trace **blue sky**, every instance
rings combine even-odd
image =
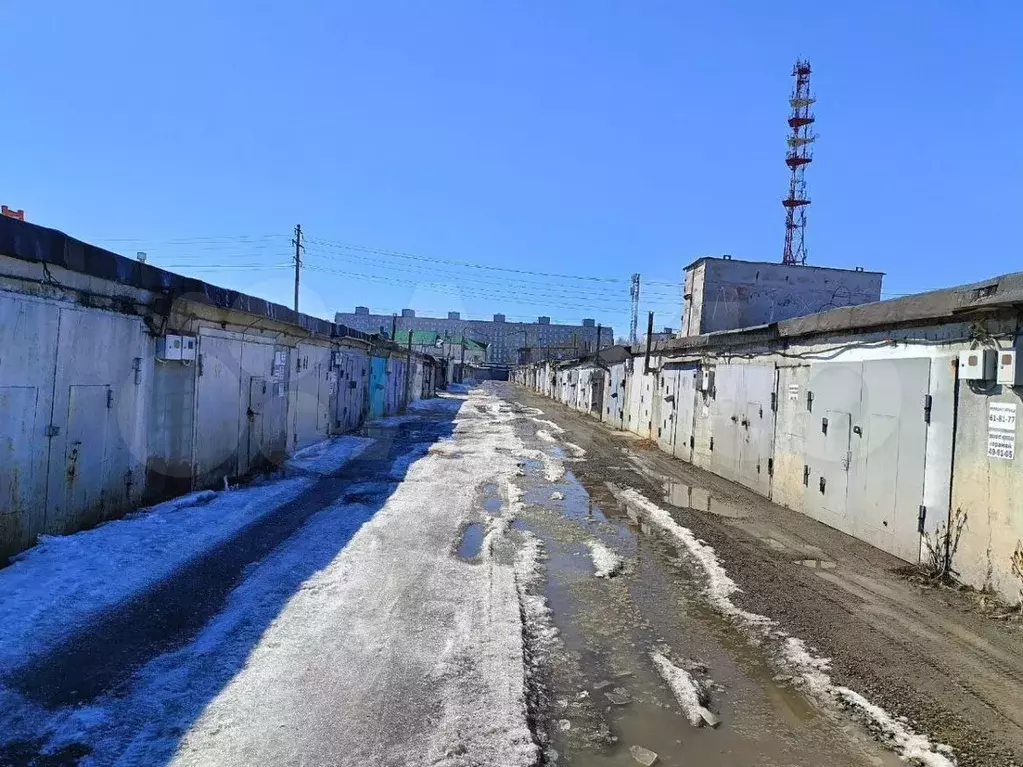
[[[782,250],[787,98],[795,56],[810,57],[818,99],[817,159],[809,171],[809,263],[886,271],[886,293],[908,293],[1023,269],[1023,2],[722,3],[565,1],[559,2],[182,2],[159,4],[103,1],[4,4],[4,109],[0,201],[26,210],[28,219],[128,254],[144,249],[151,262],[289,304],[293,288],[287,265],[291,230],[300,221],[309,239],[302,308],[321,317],[364,303],[376,310],[460,311],[471,316],[594,318],[627,330],[629,274],[640,271],[645,281],[643,309],[657,311],[657,324],[678,326],[680,269],[701,254],[778,261]],[[537,272],[461,267],[429,258]]]

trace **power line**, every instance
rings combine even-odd
[[[493,277],[469,275],[434,269],[419,265],[393,264],[368,262],[364,257],[339,253],[326,253],[317,249],[310,249],[306,252],[313,258],[334,261],[341,260],[353,262],[364,268],[395,271],[401,274],[418,273],[434,278],[443,277],[451,278],[459,283],[478,284],[528,291],[534,294],[539,294],[577,299],[622,301],[626,300],[624,289],[607,291],[607,289],[569,286],[550,282],[541,283],[523,280],[511,277]],[[673,302],[678,300],[677,294],[656,292],[652,294]]]
[[[204,265],[188,264],[151,264],[162,269],[187,269],[195,271],[223,270],[228,271],[260,270],[290,268],[293,264],[244,265],[234,264],[208,264]]]
[[[391,251],[335,241],[309,238],[309,242],[323,246],[396,257],[405,259],[455,265],[462,267],[538,276],[612,283],[626,283],[629,281],[618,278],[613,278],[560,274],[514,269],[447,259],[437,258],[395,251]]]
[[[263,234],[259,235],[206,236],[162,239],[142,238],[96,238],[94,242],[144,243],[151,244],[189,244],[223,242],[247,242],[288,237],[283,234]]]
[[[442,258],[438,258],[321,238],[304,238],[307,243],[319,245],[329,250],[344,253],[351,251],[407,260],[421,261],[432,265],[441,264],[457,267],[549,278],[604,283],[608,285],[627,284],[627,279],[563,274],[516,269]],[[235,245],[247,245],[249,250],[266,249],[276,246],[270,240],[285,239],[288,235],[274,233],[254,235],[197,236],[173,238],[99,238],[97,242],[122,243],[133,243],[135,247],[148,247],[155,250],[162,245],[172,246],[191,245],[198,250],[218,250]],[[673,288],[679,288],[681,283],[650,280],[646,285],[660,285]],[[178,253],[177,258],[192,258],[197,256]],[[231,254],[237,257],[248,257],[246,253]]]
[[[390,273],[398,273],[404,280],[409,275],[419,275],[430,278],[426,281],[436,284],[447,277],[452,283],[469,285],[474,290],[512,289],[526,295],[537,297],[546,297],[553,300],[571,299],[577,301],[618,302],[627,300],[624,293],[589,293],[575,289],[560,290],[560,285],[515,282],[514,280],[500,279],[495,281],[484,278],[467,278],[463,276],[423,269],[413,266],[405,266],[397,267],[392,265],[368,263],[363,259],[357,263],[364,269],[382,271],[386,273],[375,276],[388,277]],[[308,251],[307,256],[317,264],[321,259],[335,262],[340,258],[344,260],[355,260],[342,257],[326,257],[314,251]]]
[[[320,266],[306,266],[308,270],[381,282],[388,284],[398,284],[413,287],[427,288],[432,291],[451,294],[464,297],[467,292],[474,296],[480,296],[546,307],[550,305],[551,300],[539,301],[534,301],[523,298],[521,293],[506,293],[495,290],[483,290],[474,288],[470,291],[462,291],[454,288],[446,283],[435,283],[423,282],[392,277],[384,277],[327,268]],[[567,308],[574,308],[583,313],[597,310],[601,311],[618,313],[622,312],[622,307],[615,307],[597,306],[592,304],[580,305],[561,302],[560,306]]]

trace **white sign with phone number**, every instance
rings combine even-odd
[[[1010,460],[1014,460],[1016,433],[1016,404],[990,402],[989,407],[988,436],[988,457]]]

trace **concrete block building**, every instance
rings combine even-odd
[[[387,336],[411,331],[432,332],[449,339],[471,339],[487,346],[489,363],[510,365],[542,360],[571,358],[595,351],[598,347],[598,327],[594,318],[583,319],[580,325],[554,324],[548,316],[540,316],[535,323],[507,322],[505,314],[494,314],[492,320],[462,319],[459,312],[449,311],[446,318],[418,317],[413,309],[403,309],[400,315],[371,314],[367,307],[355,307],[354,313],[336,313],[336,321],[363,332],[381,334]],[[614,344],[613,328],[600,327],[599,348],[605,348]]]
[[[1023,272],[938,291],[816,313],[754,326],[685,335],[632,352],[632,359],[576,360],[521,366],[512,379],[617,427],[655,441],[663,452],[748,488],[774,502],[855,537],[901,560],[927,568],[946,568],[965,584],[1019,604],[1023,590],[1023,513],[1023,442],[1018,420],[1023,400]],[[800,276],[808,267],[787,267]],[[769,265],[747,264],[754,271]]]
[[[880,301],[883,273],[865,271],[861,269],[844,269],[737,260],[725,256],[718,258],[706,257],[698,259],[685,269],[682,336],[691,336],[768,324],[839,308]]]

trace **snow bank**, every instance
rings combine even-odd
[[[575,443],[564,441],[563,444],[565,449],[570,453],[573,458],[583,458],[586,454],[586,450]]]
[[[776,622],[764,616],[740,609],[731,600],[731,596],[741,591],[719,562],[713,548],[696,538],[692,531],[677,523],[666,510],[660,508],[634,489],[611,488],[618,499],[639,512],[677,542],[701,568],[707,579],[706,596],[714,607],[749,631],[754,639],[772,639],[781,641],[778,663],[796,674],[803,685],[819,697],[836,701],[846,706],[885,742],[905,759],[917,759],[927,767],[955,767],[956,763],[949,747],[943,744],[932,744],[926,736],[914,732],[890,714],[851,689],[833,684],[829,674],[830,660],[813,655],[802,641],[777,628]]]
[[[581,458],[586,455],[586,450],[574,443],[556,438],[553,434],[559,434],[564,432],[558,427],[556,432],[553,433],[546,429],[538,429],[535,434],[541,441],[553,444],[560,444],[571,457],[575,459]],[[556,426],[552,422],[550,426]]]
[[[125,601],[155,585],[200,554],[235,536],[239,531],[300,496],[314,481],[307,478],[297,478],[224,492],[205,491],[178,498],[87,531],[61,537],[41,536],[39,545],[15,558],[14,563],[0,572],[0,676],[35,659],[111,607]]]
[[[564,478],[565,474],[565,468],[563,463],[557,459],[540,450],[521,448],[516,454],[521,458],[537,461],[541,463],[544,477],[548,482],[555,483]]]
[[[595,570],[595,576],[599,578],[611,578],[618,574],[624,567],[624,560],[617,554],[599,540],[589,540],[586,544],[590,551]]]
[[[284,465],[290,469],[323,476],[335,474],[347,463],[358,456],[374,443],[374,439],[352,436],[328,439],[298,451]]]
[[[932,744],[926,736],[914,732],[882,708],[872,703],[860,694],[846,687],[834,685],[827,673],[830,667],[830,661],[813,655],[802,640],[794,637],[787,637],[783,643],[782,656],[789,666],[799,672],[806,685],[819,695],[830,695],[846,706],[867,723],[870,728],[881,740],[907,760],[916,760],[926,767],[955,767],[956,763],[948,746]]]
[[[621,500],[637,509],[669,535],[698,563],[708,579],[708,583],[705,592],[710,602],[721,612],[729,617],[739,619],[748,626],[765,627],[774,626],[774,620],[738,608],[731,600],[732,595],[741,591],[720,563],[713,548],[695,537],[691,531],[675,522],[670,513],[654,504],[634,489],[625,489],[617,493]]]
[[[650,656],[663,679],[668,685],[691,725],[695,727],[701,726],[704,721],[712,721],[716,718],[703,704],[705,694],[700,684],[684,669],[675,665],[659,652],[652,652]]]
[[[557,434],[564,433],[564,429],[554,422],[549,420],[537,418],[531,418],[537,425],[545,426],[550,433]]]

